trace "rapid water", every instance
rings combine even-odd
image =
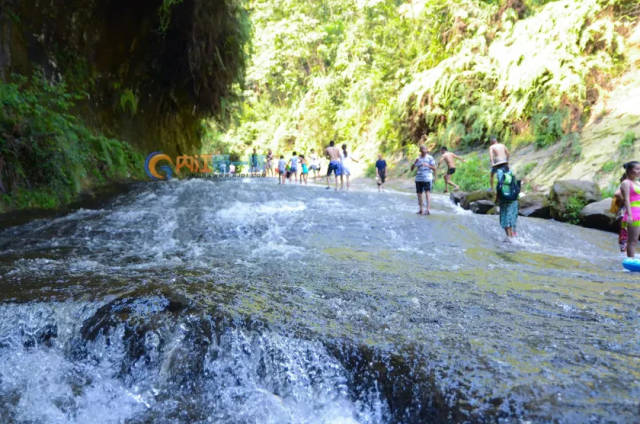
[[[614,235],[550,221],[520,218],[516,242],[507,242],[495,216],[472,215],[453,206],[443,197],[436,197],[431,217],[416,216],[415,195],[369,191],[336,192],[317,187],[279,186],[271,180],[254,179],[221,181],[195,180],[142,184],[98,210],[80,210],[58,219],[38,220],[0,232],[0,423],[251,423],[612,422],[640,422],[640,277],[623,271]]]

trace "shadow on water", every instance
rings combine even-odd
[[[100,209],[82,209],[63,217],[39,220],[0,231],[0,415],[4,422],[263,423],[586,422],[637,422],[640,415],[640,279],[621,270],[614,235],[548,221],[521,219],[517,241],[506,243],[494,217],[470,215],[453,208],[437,195],[432,217],[416,217],[412,195],[369,192],[337,193],[317,187],[278,186],[267,180],[221,181],[189,180],[139,186]]]

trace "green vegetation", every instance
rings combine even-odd
[[[602,189],[601,194],[602,192],[602,198],[604,199],[613,197],[619,186],[619,184],[614,183],[610,183],[606,188]]]
[[[634,132],[629,131],[625,133],[621,141],[619,146],[620,150],[621,155],[629,154],[632,150],[633,149],[636,138],[636,136]]]
[[[565,211],[563,215],[564,221],[574,224],[580,224],[580,213],[587,204],[583,196],[575,195],[571,196],[567,199],[566,207]]]
[[[521,174],[520,177],[524,178],[528,176],[532,170],[536,167],[537,164],[533,162],[529,162],[531,163],[527,163],[522,169],[520,173]]]
[[[608,173],[609,173],[615,170],[618,166],[616,162],[614,161],[608,161],[604,163],[601,168],[601,172]]]
[[[579,131],[608,80],[624,68],[622,27],[628,23],[622,18],[635,12],[631,0],[486,1],[466,0],[407,2],[396,0],[329,0],[322,2],[259,0],[247,0],[254,32],[252,54],[247,68],[246,89],[237,93],[245,102],[236,104],[226,125],[208,123],[204,149],[245,151],[250,147],[280,151],[318,149],[332,139],[350,144],[356,152],[411,155],[407,147],[417,144],[424,136],[427,143],[455,148],[479,148],[491,133],[512,144],[533,143],[541,149],[562,141],[565,153],[574,158],[581,156],[580,139],[574,135]]]
[[[35,0],[0,1],[0,103],[0,178],[3,210],[30,207],[55,207],[69,202],[79,191],[113,180],[143,176],[143,157],[138,152],[162,151],[170,155],[197,153],[200,147],[202,119],[214,116],[224,118],[243,80],[251,27],[242,0],[156,0],[129,3],[74,0],[41,3]]]
[[[460,186],[461,190],[466,191],[471,191],[489,188],[489,173],[490,167],[488,157],[476,155],[472,155],[463,162],[456,163],[456,172],[452,178],[453,182]],[[439,168],[438,177],[433,188],[437,191],[444,191],[444,181],[443,176],[446,171],[446,168]]]
[[[91,185],[103,184],[109,180],[142,177],[144,158],[127,143],[104,136],[89,129],[76,117],[70,114],[75,102],[83,97],[83,93],[70,93],[64,83],[49,83],[40,72],[36,72],[30,80],[16,75],[11,82],[0,82],[0,183],[3,194],[0,207],[19,209],[29,207],[53,208],[72,200],[77,193]]]

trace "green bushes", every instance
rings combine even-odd
[[[71,108],[83,93],[70,93],[64,83],[53,84],[45,80],[41,73],[36,72],[32,79],[16,76],[9,82],[0,83],[0,181],[4,193],[3,202],[13,208],[36,207],[50,208],[69,201],[82,189],[88,186],[90,182],[104,182],[109,179],[143,175],[144,158],[126,143],[96,133],[88,128],[77,118],[71,114]]]
[[[452,178],[453,182],[458,185],[462,191],[471,191],[489,188],[490,165],[487,156],[474,155],[465,159],[465,162],[459,161],[456,164],[456,171]],[[436,191],[444,191],[444,181],[443,176],[446,171],[446,167],[438,169],[438,176],[434,187]]]
[[[451,148],[476,149],[484,146],[491,133],[508,143],[534,143],[539,149],[563,142],[563,153],[575,158],[581,155],[581,145],[575,134],[580,129],[605,81],[621,69],[624,43],[617,28],[619,15],[612,16],[607,7],[628,7],[628,0],[542,0],[508,1],[438,0],[423,2],[329,0],[322,2],[289,1],[284,9],[274,0],[250,0],[249,7],[254,28],[253,55],[248,63],[247,90],[238,93],[246,100],[235,112],[230,127],[212,133],[207,146],[225,146],[230,149],[241,144],[280,150],[319,148],[332,139],[354,147],[364,145],[369,151],[414,156],[408,150],[427,134],[430,143]]]
[[[538,113],[534,114],[532,118],[534,134],[534,142],[538,148],[544,148],[553,145],[562,138],[564,134],[563,127],[563,123],[567,116],[566,109],[555,110],[547,106],[544,110]]]
[[[375,162],[372,162],[368,163],[365,169],[365,174],[364,172],[366,178],[375,178],[376,176],[376,167]]]
[[[575,196],[571,196],[567,199],[566,208],[564,214],[564,221],[574,224],[580,224],[580,213],[587,203],[582,196],[573,195]]]

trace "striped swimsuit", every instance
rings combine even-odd
[[[629,190],[629,199],[631,211],[625,210],[625,214],[622,220],[628,223],[626,224],[636,227],[640,227],[640,194],[636,190],[636,185],[632,181]],[[631,214],[631,216],[628,215]]]

